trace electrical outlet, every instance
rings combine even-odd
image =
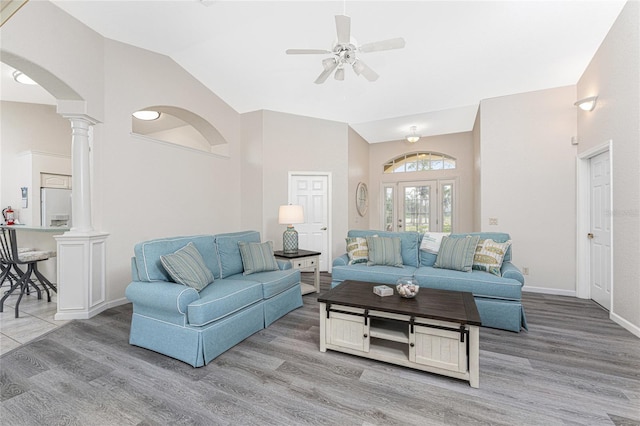
[[[523,267],[523,275],[529,275],[529,267]]]
[[[498,218],[489,218],[489,225],[492,226],[497,226],[498,224]]]

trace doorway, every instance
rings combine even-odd
[[[289,203],[303,205],[304,215],[304,223],[294,226],[298,232],[299,246],[302,249],[320,252],[319,270],[331,272],[329,268],[329,261],[332,255],[329,242],[331,238],[330,216],[331,184],[331,174],[327,172],[289,172]]]
[[[577,242],[577,296],[594,300],[605,309],[610,311],[613,290],[612,267],[612,224],[611,141],[578,155],[578,219]]]
[[[420,233],[429,232],[453,232],[457,216],[455,213],[457,206],[455,199],[456,194],[455,190],[456,186],[454,178],[444,180],[430,180],[390,183],[383,183],[383,210],[384,229],[390,231],[415,231]]]

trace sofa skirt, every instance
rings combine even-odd
[[[185,362],[195,367],[203,366],[224,352],[258,331],[264,329],[264,302],[261,301],[217,322],[200,327],[181,326],[138,314],[134,313],[132,319],[129,343],[133,345],[145,348]]]
[[[515,301],[475,297],[474,299],[480,315],[483,328],[487,327],[507,330],[509,331],[520,332],[521,328],[528,330],[524,309],[520,301]]]
[[[268,299],[264,300],[264,326],[267,327],[280,318],[289,312],[302,306],[303,304],[300,285],[299,283],[293,287],[280,293],[279,294]]]

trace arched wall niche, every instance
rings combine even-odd
[[[161,116],[157,120],[146,121],[138,119],[132,115],[132,133],[156,140],[221,156],[229,157],[229,144],[216,128],[204,118],[186,109],[174,106],[160,105],[142,107],[137,110],[151,110],[160,112]]]

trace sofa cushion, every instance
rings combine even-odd
[[[395,283],[398,278],[412,275],[417,268],[405,265],[404,268],[400,268],[389,266],[382,266],[378,265],[372,266],[368,266],[364,264],[356,264],[345,266],[333,266],[332,273],[332,279],[335,281],[354,280],[388,284]]]
[[[441,269],[429,267],[419,267],[414,274],[415,278],[422,287],[471,292],[476,296],[492,298],[502,298],[512,300],[520,300],[522,284],[519,281],[496,276],[487,272],[473,270],[469,273],[445,269]]]
[[[253,281],[260,282],[262,286],[262,295],[264,299],[267,299],[277,295],[299,284],[300,282],[300,270],[288,269],[290,270],[278,271],[268,271],[255,273],[248,276],[240,274],[228,278],[230,279],[241,281]]]
[[[197,236],[187,236],[157,239],[136,244],[134,248],[135,258],[139,281],[172,281],[170,276],[161,263],[160,256],[173,253],[191,242],[193,243],[203,258],[206,266],[213,274],[216,279],[220,276],[220,270],[215,246],[214,237],[210,235],[201,235]]]
[[[193,326],[202,326],[221,319],[257,302],[261,301],[263,297],[262,285],[256,281],[225,279],[221,279],[216,281],[215,285],[209,285],[200,292],[200,299],[189,304],[187,310],[189,324]]]
[[[240,253],[238,242],[260,242],[260,234],[256,231],[239,232],[220,234],[215,236],[215,243],[219,257],[219,268],[222,279],[223,278],[242,273],[243,269],[242,259]]]
[[[458,271],[468,272],[472,269],[474,253],[479,240],[479,236],[468,236],[465,238],[452,238],[444,236],[437,257],[436,261],[433,267],[436,268],[450,269]]]
[[[349,258],[348,264],[352,264],[365,263],[368,261],[368,247],[366,238],[358,237],[346,237],[346,251]]]
[[[190,242],[185,246],[174,253],[160,256],[161,262],[163,266],[175,282],[195,289],[200,291],[214,281],[213,273],[206,266],[202,257],[192,242]]]
[[[403,265],[417,267],[419,264],[419,257],[418,253],[421,234],[413,231],[403,232],[394,232],[370,230],[349,230],[347,237],[360,237],[364,238],[376,235],[380,237],[398,237],[401,241],[401,253]]]
[[[366,238],[369,251],[367,265],[369,266],[378,265],[399,267],[403,267],[401,252],[401,240],[397,237],[380,237],[372,236]]]
[[[488,272],[501,277],[501,269],[504,256],[512,241],[509,241],[502,243],[495,242],[491,239],[485,239],[479,241],[475,251],[472,269],[474,269]]]
[[[278,265],[274,256],[272,241],[267,241],[263,243],[249,243],[242,241],[238,242],[243,266],[243,275],[248,275],[259,272],[268,271],[274,271],[279,269]]]

